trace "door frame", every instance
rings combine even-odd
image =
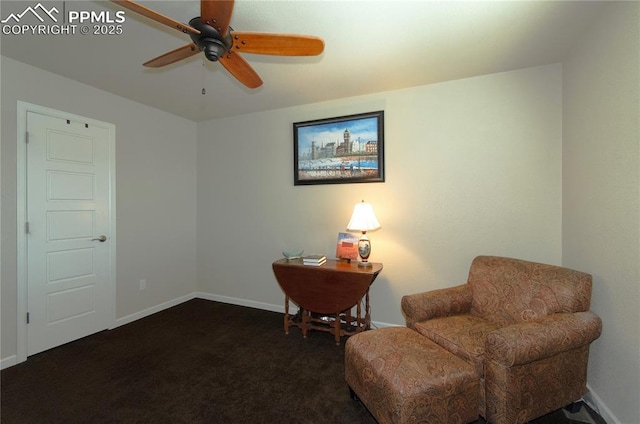
[[[107,129],[110,160],[109,169],[109,186],[108,201],[110,212],[110,233],[109,254],[110,258],[108,282],[107,281],[109,318],[108,329],[114,328],[116,319],[116,215],[115,192],[116,188],[115,143],[115,125],[92,119],[21,101],[17,101],[17,153],[16,157],[17,175],[17,286],[17,346],[16,363],[27,361],[28,334],[27,316],[28,300],[28,258],[27,251],[28,247],[26,230],[27,210],[27,112],[33,112],[61,119],[77,121]]]

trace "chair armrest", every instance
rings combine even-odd
[[[602,328],[601,319],[591,311],[584,312],[551,314],[538,321],[511,325],[492,332],[487,335],[485,350],[486,357],[507,366],[519,365],[529,363],[589,344],[600,336]]]
[[[407,327],[413,328],[414,323],[427,320],[433,318],[465,313],[469,312],[471,308],[472,294],[469,284],[464,284],[458,286],[403,296],[401,303],[402,310],[405,316]]]

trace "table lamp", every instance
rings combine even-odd
[[[371,251],[371,244],[369,239],[366,234],[367,231],[373,231],[382,228],[375,215],[371,204],[365,203],[364,200],[360,203],[356,204],[353,210],[352,216],[347,226],[347,231],[361,231],[362,235],[358,242],[358,250],[361,260],[358,264],[360,266],[366,267],[371,265],[368,261]]]

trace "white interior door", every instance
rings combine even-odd
[[[108,328],[111,322],[111,309],[113,293],[110,286],[112,254],[111,243],[111,160],[110,138],[108,128],[28,111],[27,116],[26,190],[28,227],[27,232],[27,355],[31,355]]]

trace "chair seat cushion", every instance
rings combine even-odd
[[[499,327],[479,317],[469,314],[464,314],[438,318],[422,321],[415,324],[415,330],[449,351],[473,364],[479,376],[483,376],[484,361],[485,355],[485,343],[487,334],[499,328]]]

